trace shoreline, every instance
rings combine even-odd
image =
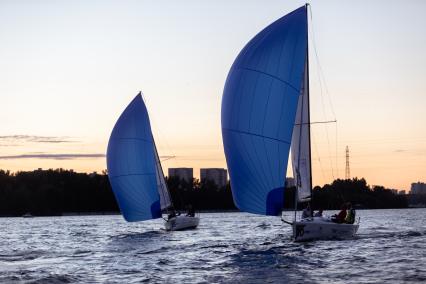
[[[0,218],[23,218],[56,217],[62,217],[85,216],[97,216],[112,215],[110,216],[117,215],[121,215],[121,212],[65,212],[61,214],[43,215],[33,215],[29,213],[22,215],[0,215]],[[425,209],[426,207],[417,207],[395,208],[364,208],[356,209],[357,211],[362,210],[362,211],[367,210],[393,210],[416,209]],[[227,210],[200,210],[196,213],[239,213],[237,212],[246,213],[236,209],[231,209]],[[295,211],[292,209],[284,209],[283,212],[290,212]],[[340,209],[328,209],[327,211],[337,211]],[[185,210],[180,211],[185,213]],[[301,209],[297,212],[302,211]]]

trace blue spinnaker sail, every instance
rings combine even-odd
[[[156,168],[156,162],[154,154],[154,143],[147,110],[140,93],[138,94],[127,107],[121,115],[115,125],[110,138],[107,151],[107,162],[108,174],[112,189],[124,218],[129,222],[147,220],[161,217],[160,197],[157,189]]]
[[[302,86],[307,50],[307,26],[306,7],[304,6],[281,18],[267,27],[255,36],[242,50],[233,64],[227,78],[223,94],[221,119],[222,123],[222,134],[225,153],[230,176],[231,187],[235,204],[240,210],[252,213],[267,215],[280,215],[283,205],[284,183],[298,100]]]

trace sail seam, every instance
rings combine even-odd
[[[121,175],[109,176],[111,178],[123,177],[128,176],[142,176],[151,175],[155,175],[155,173],[137,173],[135,174],[125,174]]]
[[[262,74],[268,76],[277,80],[292,88],[294,91],[298,92],[298,89],[296,88],[291,84],[285,81],[278,77],[262,71],[249,68],[243,67],[237,67],[234,69],[239,69],[243,70],[250,71]]]
[[[249,135],[255,136],[272,140],[277,141],[283,143],[290,144],[290,142],[283,140],[275,138],[262,135],[248,132],[244,131],[236,130],[228,128],[223,128],[221,129],[237,133]]]
[[[152,140],[140,138],[112,138],[109,140],[136,140],[143,141],[147,142],[152,143]]]
[[[252,201],[254,201],[260,204],[264,204],[264,200],[265,201],[260,195],[254,194],[255,195],[251,194],[249,195],[252,197]],[[254,160],[250,153],[251,153],[247,148],[247,143],[251,143],[249,142],[245,143],[245,142],[242,143],[244,151],[248,154],[247,155],[248,159],[251,160],[252,164],[254,164]],[[255,181],[257,185],[256,184],[254,188],[258,188],[256,187],[263,188],[268,188],[267,184],[261,179],[256,179]],[[259,173],[259,169],[256,167],[251,167],[249,168],[250,172],[254,172],[255,176],[260,176]],[[240,134],[246,134],[244,133],[237,133]]]
[[[263,144],[266,158],[268,162],[268,166],[269,170],[268,172],[270,176],[272,181],[274,180],[274,176],[273,172],[271,168],[271,165],[267,150],[266,143]],[[273,85],[273,81],[271,80],[269,87],[267,100],[265,108],[267,110],[268,108],[271,95],[271,90]],[[265,129],[265,124],[267,113],[267,111],[265,111],[263,118],[262,125],[263,123],[262,129],[262,133],[264,133]],[[264,137],[263,140],[264,142]]]

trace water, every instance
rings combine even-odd
[[[291,232],[289,226],[281,223],[279,218],[260,216],[242,213],[211,213],[201,214],[201,223],[197,230],[177,232],[166,232],[160,229],[162,224],[161,220],[135,223],[127,223],[119,216],[85,216],[30,218],[0,218],[0,283],[220,283],[411,283],[426,282],[426,209],[401,210],[361,210],[356,213],[362,218],[359,233],[355,239],[342,241],[320,241],[305,243],[295,243],[290,240]]]

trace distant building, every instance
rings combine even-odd
[[[411,185],[411,189],[410,193],[413,194],[426,194],[426,184],[422,182],[418,182],[416,183],[412,183]]]
[[[285,186],[286,188],[291,187],[295,187],[295,179],[292,177],[287,177],[285,182]]]
[[[179,177],[179,178],[184,180],[189,183],[192,182],[193,178],[193,168],[169,168],[168,171],[168,176],[171,177]]]
[[[406,191],[405,190],[401,190],[401,192],[400,190],[398,194],[403,195],[407,194],[406,193]]]
[[[214,182],[219,188],[225,187],[227,183],[227,170],[222,168],[204,168],[200,169],[200,180],[201,182],[205,182],[206,180],[210,180]]]

